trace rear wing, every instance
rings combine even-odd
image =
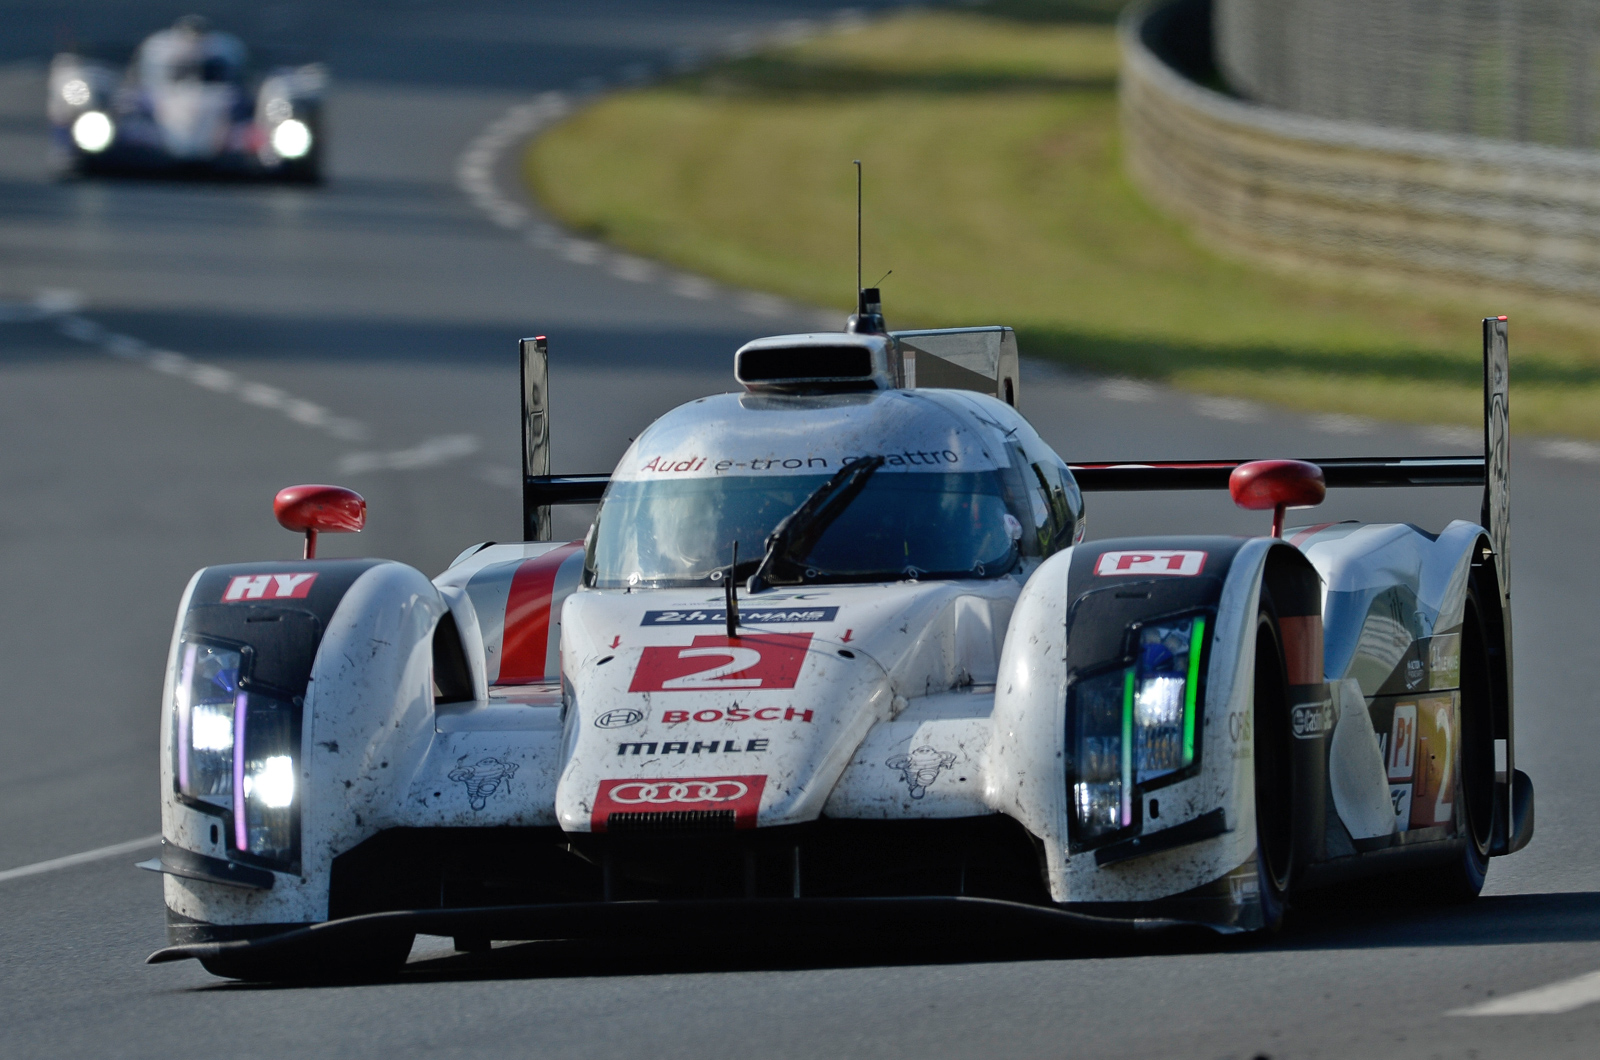
[[[1484,486],[1481,523],[1489,532],[1509,615],[1509,530],[1508,331],[1505,317],[1483,319],[1484,455],[1401,458],[1314,458],[1330,488]],[[550,534],[550,505],[596,503],[602,498],[610,474],[551,475],[547,340],[543,335],[521,341],[524,531],[525,540],[546,540]],[[1011,328],[987,327],[891,333],[907,352],[906,384],[980,390],[1015,403],[1018,377],[1016,340]],[[1149,463],[1094,463],[1069,465],[1080,488],[1086,492],[1192,490],[1226,490],[1231,472],[1247,458]]]

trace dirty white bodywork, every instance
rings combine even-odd
[[[600,790],[618,783],[730,777],[759,792],[741,823],[763,828],[828,818],[882,820],[1009,815],[1039,841],[1055,902],[1142,902],[1179,894],[1228,878],[1253,862],[1255,834],[1250,718],[1256,613],[1270,537],[1245,542],[1228,571],[1211,627],[1196,773],[1160,790],[1160,814],[1144,813],[1146,836],[1222,810],[1227,830],[1203,840],[1107,865],[1070,849],[1066,740],[1067,608],[1085,586],[1069,584],[1074,552],[1099,549],[1083,542],[997,577],[789,587],[744,596],[738,641],[727,640],[716,587],[586,589],[579,543],[528,542],[472,549],[433,581],[403,564],[381,563],[360,576],[339,603],[318,648],[305,700],[298,774],[302,865],[262,891],[167,875],[166,903],[181,916],[214,924],[310,923],[326,919],[332,859],[388,828],[550,826],[581,834],[602,825]],[[1418,638],[1433,638],[1439,681],[1452,669],[1448,636],[1460,623],[1470,561],[1484,530],[1455,522],[1436,541],[1405,525],[1326,527],[1298,543],[1324,583],[1325,655],[1334,740],[1332,789],[1353,835],[1372,832],[1372,808],[1391,796],[1366,705]],[[836,403],[820,415],[827,430],[763,431],[767,449],[751,451],[731,398],[711,399],[645,433],[625,457],[617,478],[695,473],[723,462],[823,461],[830,472],[844,453],[949,451],[962,460],[1002,465],[1020,416],[991,399],[934,391],[891,395],[874,418],[865,403]],[[163,715],[163,831],[173,846],[226,860],[228,839],[210,840],[213,818],[176,798],[171,762],[178,637],[175,630]],[[455,623],[470,670],[471,699],[435,703],[432,640],[445,615]],[[1405,617],[1368,605],[1398,585],[1415,605]],[[1253,874],[1233,889],[1240,905],[1254,902]],[[872,437],[874,422],[899,434]]]

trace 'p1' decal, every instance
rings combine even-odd
[[[306,573],[267,574],[236,576],[231,579],[222,596],[222,602],[243,602],[261,600],[303,599],[308,596],[317,574]]]
[[[1146,551],[1117,551],[1101,553],[1097,561],[1095,571],[1099,576],[1133,575],[1145,576],[1158,575],[1194,576],[1201,574],[1207,555],[1205,551],[1172,550],[1150,550]]]
[[[749,689],[794,689],[812,634],[806,633],[733,637],[710,635],[695,637],[690,647],[652,646],[643,649],[629,692],[742,690]]]

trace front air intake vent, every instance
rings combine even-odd
[[[751,391],[774,391],[794,393],[818,393],[888,389],[901,385],[895,347],[888,336],[844,333],[815,333],[761,338],[746,344],[735,353],[735,377]]]
[[[742,383],[781,383],[810,380],[845,381],[854,380],[869,381],[873,374],[872,350],[861,346],[806,346],[744,350],[740,355],[737,374]]]
[[[696,810],[653,812],[612,812],[607,819],[607,832],[633,834],[643,833],[720,832],[731,832],[735,830],[735,811],[730,810]]]

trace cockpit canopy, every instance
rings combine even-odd
[[[754,569],[775,526],[839,471],[867,457],[883,456],[883,464],[809,550],[803,577],[813,583],[869,582],[918,578],[994,578],[1020,571],[1074,541],[1082,524],[1082,499],[1067,467],[1015,410],[988,396],[958,391],[890,389],[822,394],[751,393],[703,398],[662,416],[635,441],[613,474],[589,541],[586,581],[598,588],[716,585],[726,575],[737,541],[740,578]]]

